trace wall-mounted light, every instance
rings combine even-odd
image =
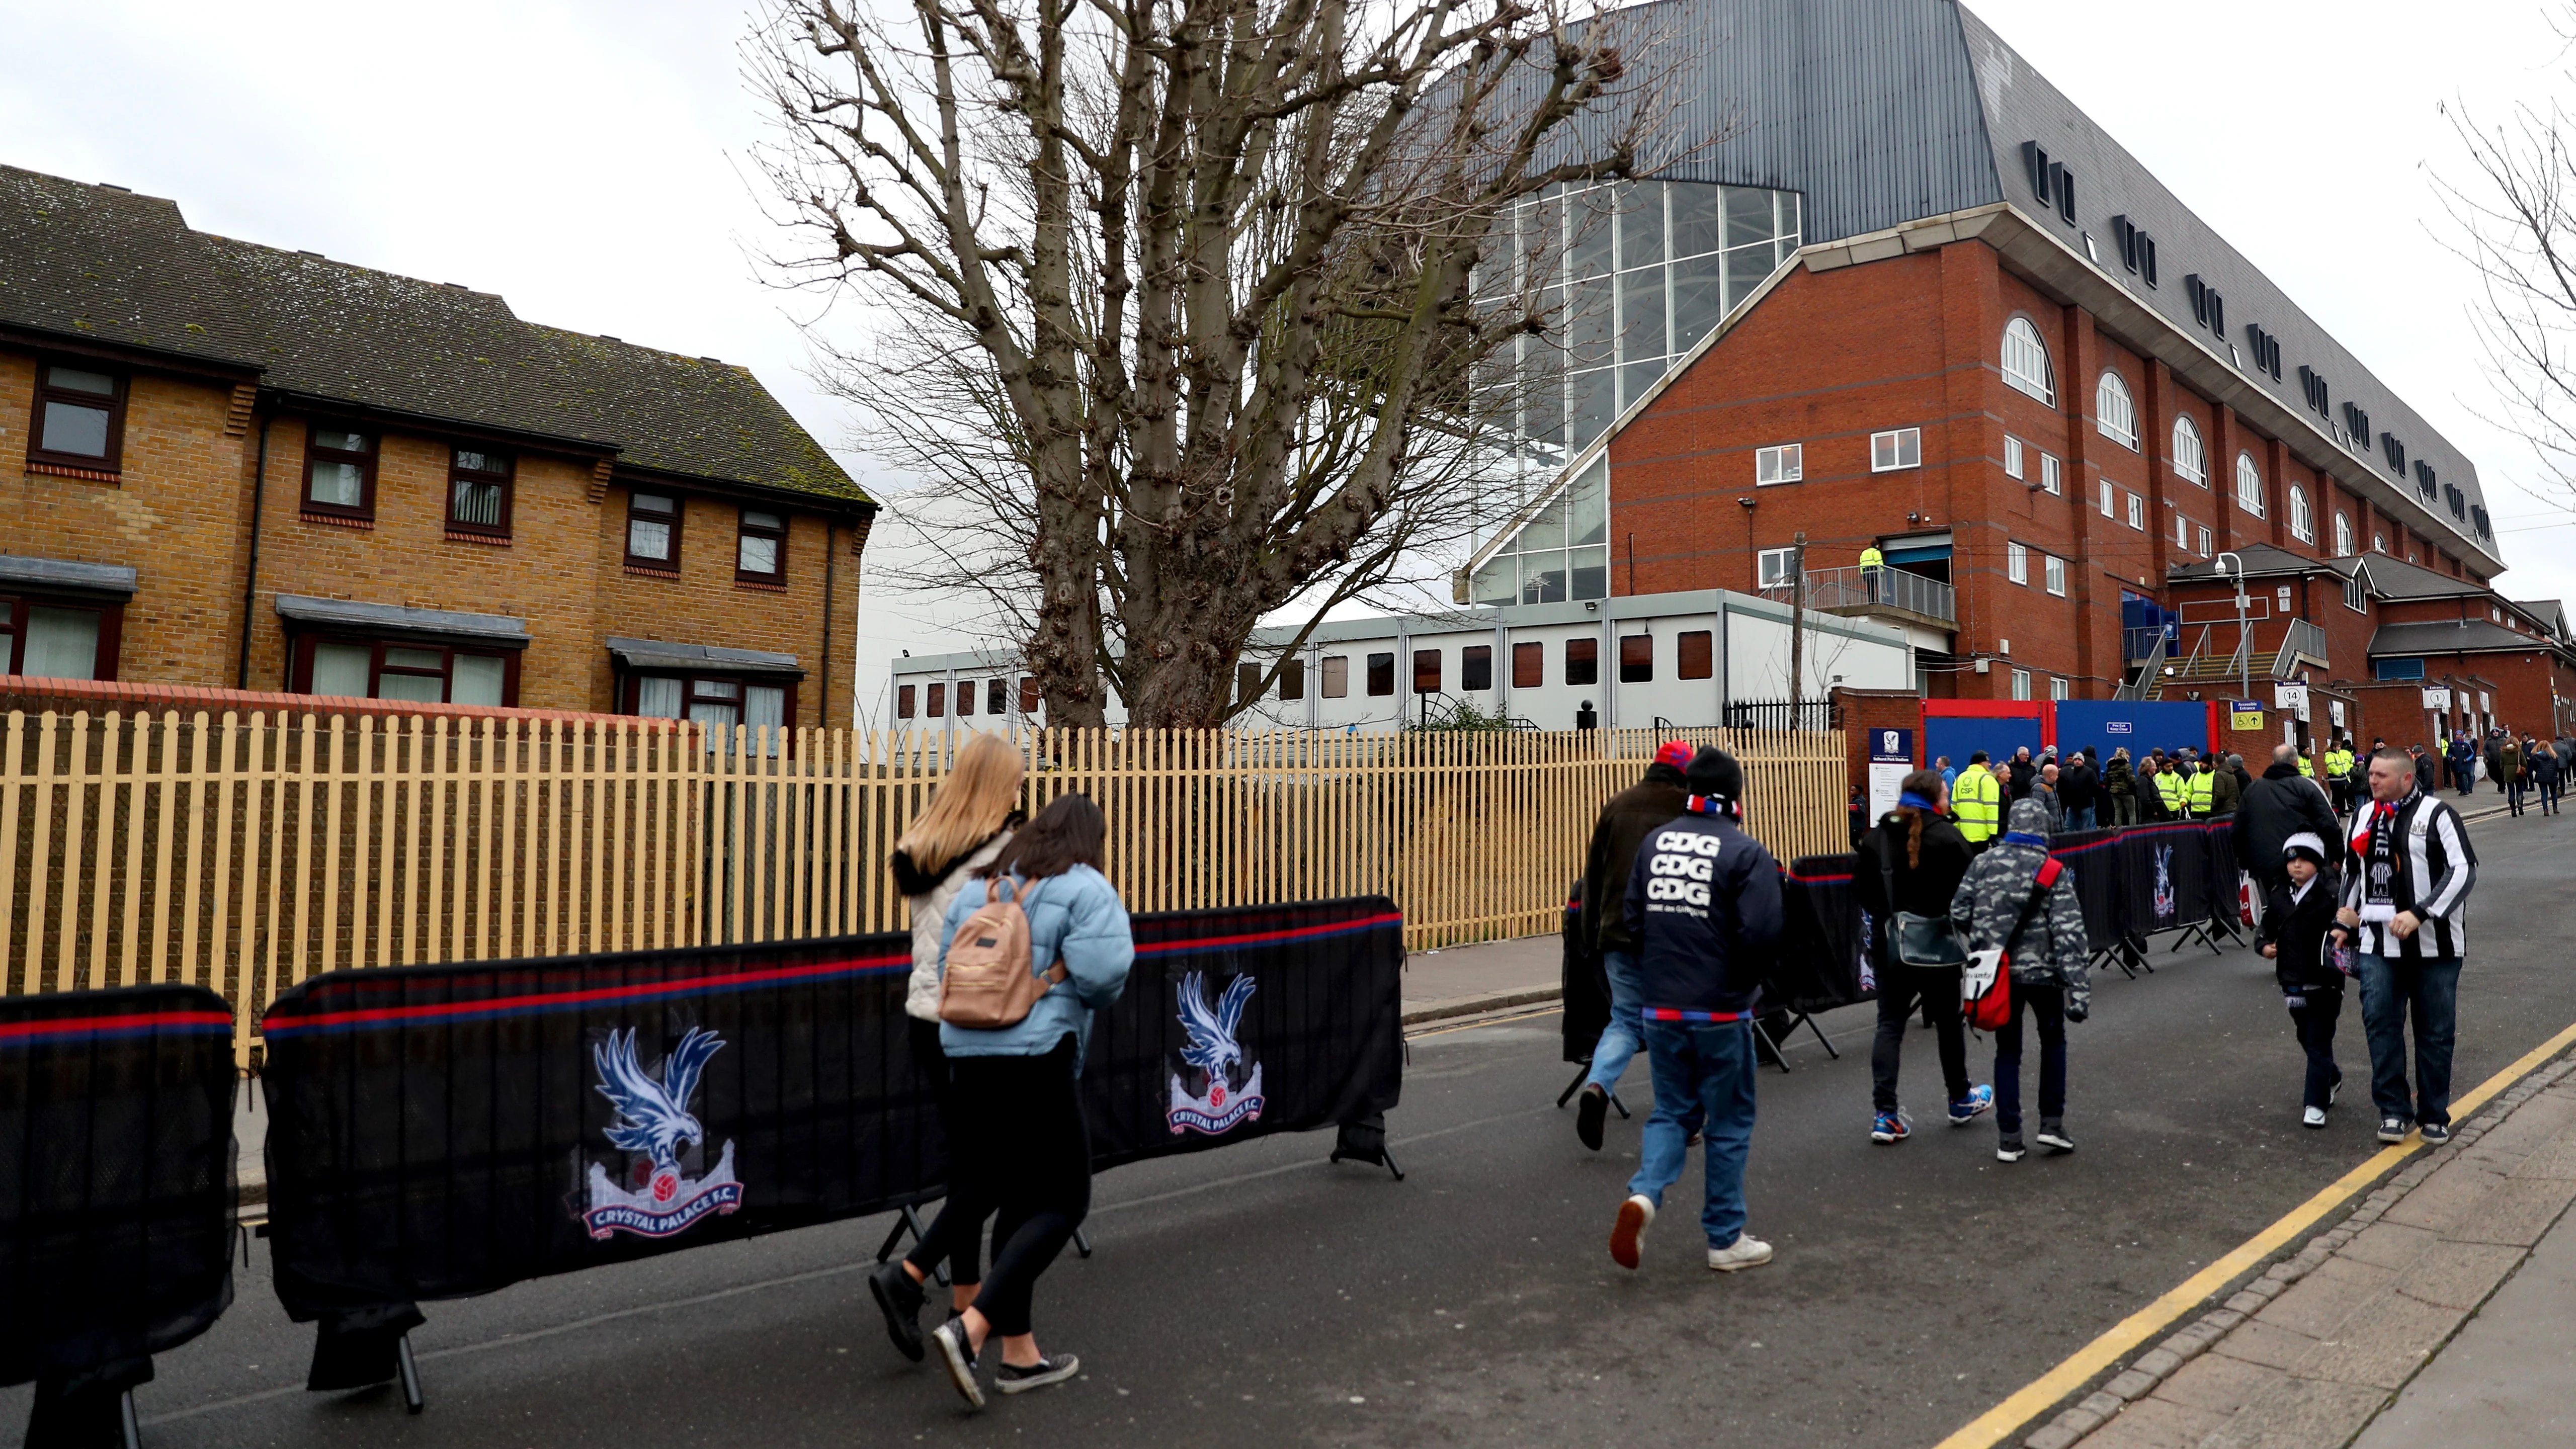
[[[1737,501],[1739,505],[1747,509],[1751,509],[1757,506],[1757,499],[1751,495],[1739,496]]]

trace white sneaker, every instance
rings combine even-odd
[[[1768,1263],[1773,1258],[1772,1246],[1740,1231],[1735,1240],[1727,1248],[1709,1248],[1707,1256],[1708,1266],[1715,1271],[1732,1272]]]
[[[2323,1128],[2327,1122],[2327,1114],[2325,1108],[2310,1106],[2303,1110],[2303,1126],[2310,1128]]]
[[[1643,1236],[1656,1215],[1655,1203],[1645,1195],[1638,1194],[1628,1197],[1620,1208],[1610,1243],[1611,1257],[1623,1268],[1635,1270],[1640,1264]]]

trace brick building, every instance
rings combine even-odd
[[[1665,0],[1624,13],[1661,27],[1730,37],[1683,62],[1705,100],[1676,108],[1677,128],[1740,111],[1725,137],[1654,179],[1533,201],[1502,232],[1512,254],[1479,273],[1485,294],[1536,288],[1568,319],[1563,336],[1523,341],[1522,376],[1534,382],[1513,440],[1526,497],[1458,574],[1459,601],[1491,604],[1730,587],[1882,620],[1908,631],[1923,695],[1967,699],[2152,697],[2250,673],[2255,683],[2377,684],[2411,667],[2491,681],[2490,716],[2517,729],[2565,728],[2570,642],[2554,604],[2517,605],[2490,586],[2504,565],[2471,462],[1966,9],[1947,0]],[[1699,215],[1773,221],[1722,232],[1728,266],[1697,281],[1676,271]],[[2261,602],[2240,672],[2232,584],[2208,585],[2241,563]],[[2205,658],[2224,613],[2223,659]]]
[[[757,724],[849,724],[857,566],[876,506],[744,368],[521,321],[500,297],[190,230],[173,202],[0,166],[0,441],[19,479],[0,508],[0,673],[674,716]]]

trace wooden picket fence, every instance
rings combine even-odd
[[[331,969],[773,940],[902,928],[906,913],[885,866],[894,841],[943,780],[957,742],[932,734],[758,731],[614,718],[10,713],[0,743],[0,992],[21,993],[172,981],[202,983],[235,1004],[237,1052],[250,1062],[264,1005],[294,983]],[[1090,793],[1108,817],[1107,870],[1133,911],[1167,911],[1382,892],[1400,903],[1412,948],[1551,932],[1601,803],[1634,780],[1658,740],[1644,732],[1386,733],[1028,731],[1029,809],[1070,790]],[[1845,755],[1839,732],[1689,731],[1745,760],[1750,829],[1783,858],[1843,848]]]

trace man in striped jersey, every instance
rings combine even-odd
[[[2397,750],[2375,752],[2368,767],[2372,800],[2356,813],[2337,921],[2351,932],[2358,959],[2364,1023],[2372,1067],[2372,1095],[2381,1119],[2376,1136],[2383,1142],[2401,1142],[2412,1124],[2432,1146],[2450,1140],[2449,1093],[2456,1020],[2456,994],[2464,947],[2466,904],[2475,879],[2476,856],[2456,810],[2419,784],[2412,759]],[[2415,1097],[2409,1101],[2405,1030],[2411,1013],[2415,1038]]]

